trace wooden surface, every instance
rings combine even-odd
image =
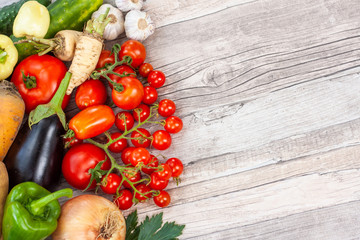
[[[148,51],[147,61],[167,75],[167,84],[159,90],[160,97],[174,100],[178,108],[176,114],[184,120],[184,128],[181,133],[174,135],[172,147],[162,153],[169,157],[179,157],[185,164],[185,170],[179,188],[173,183],[168,187],[173,201],[168,208],[159,209],[151,202],[135,206],[142,217],[163,211],[165,220],[186,224],[182,240],[237,239],[345,240],[360,239],[360,104],[360,0],[199,0],[195,1],[177,0],[148,0],[145,7],[157,25],[156,33],[144,42]],[[75,104],[67,108],[68,118],[77,112]],[[116,42],[122,43],[127,39],[123,36],[118,40],[107,44],[107,48]],[[69,186],[64,181],[61,187]]]

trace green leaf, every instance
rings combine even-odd
[[[140,229],[139,240],[146,240],[153,239],[152,236],[154,236],[156,232],[159,228],[161,228],[162,223],[162,219],[163,213],[161,213],[156,215],[155,215],[150,218],[147,215],[145,219],[142,223],[141,222]]]
[[[151,217],[146,216],[145,220],[137,227],[138,221],[137,210],[136,210],[126,218],[126,240],[177,240],[177,237],[181,235],[185,225],[179,225],[174,222],[166,222],[163,226],[162,218],[164,213],[160,213]]]

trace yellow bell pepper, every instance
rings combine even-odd
[[[0,34],[0,80],[3,80],[9,77],[13,71],[15,65],[16,65],[18,58],[18,52],[11,39],[5,35]]]
[[[13,28],[13,35],[19,38],[21,37],[30,36],[39,38],[43,38],[46,34],[48,30],[50,23],[50,15],[48,9],[44,6],[36,1],[28,1],[22,5],[14,21]]]

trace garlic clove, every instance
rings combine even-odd
[[[155,29],[155,26],[150,17],[146,12],[144,12],[137,10],[133,10],[129,12],[128,12],[125,17],[125,24],[124,22],[126,36],[130,39],[139,40],[137,41],[142,41],[144,40],[154,33]]]
[[[143,4],[143,0],[115,0],[115,3],[118,8],[122,11],[125,12],[133,10],[140,10],[142,8]]]

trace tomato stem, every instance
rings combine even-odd
[[[126,171],[132,170],[140,171],[141,167],[153,168],[154,169],[159,169],[159,167],[154,167],[148,166],[152,163],[150,163],[144,166],[138,167],[134,167],[130,165],[122,165],[118,164],[115,158],[111,154],[108,148],[113,143],[122,139],[136,139],[138,138],[125,137],[135,131],[139,132],[143,137],[148,139],[150,139],[137,130],[143,125],[150,122],[150,119],[155,116],[156,116],[156,112],[157,106],[152,106],[150,109],[150,113],[148,117],[142,122],[139,121],[137,125],[132,128],[128,130],[125,123],[125,131],[118,137],[113,140],[108,132],[103,132],[109,140],[106,144],[100,143],[92,139],[87,139],[88,142],[104,150],[106,154],[109,158],[111,162],[111,167],[104,176],[105,176],[105,180],[113,170],[116,169],[118,170],[122,178],[121,184],[117,190],[117,194],[122,184],[126,181],[130,185],[134,192],[133,198],[133,202],[137,202],[135,198],[136,193],[140,194],[141,196],[145,196],[150,193],[154,193],[155,191],[151,191],[144,193],[141,192],[136,189],[136,185],[143,182],[150,182],[150,178],[143,178],[136,182],[131,182],[129,178],[125,174]]]

